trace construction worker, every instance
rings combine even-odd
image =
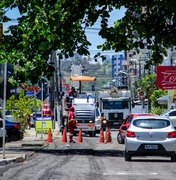
[[[76,120],[74,112],[74,107],[72,106],[71,105],[68,117],[68,127],[70,130],[69,142],[71,143],[75,143],[75,141],[73,141],[73,138],[74,130],[76,127]]]
[[[70,98],[74,98],[77,97],[77,92],[73,86],[69,92],[69,96]]]

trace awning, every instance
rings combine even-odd
[[[157,102],[162,105],[167,105],[168,103],[168,96],[166,95],[164,96],[163,96],[157,99]]]
[[[71,76],[70,79],[72,81],[78,81],[89,82],[96,81],[96,77],[86,76]]]

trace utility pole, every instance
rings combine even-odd
[[[58,64],[59,76],[59,92],[58,90],[59,94],[59,99],[58,97],[59,102],[58,100],[60,113],[59,120],[60,120],[59,123],[60,121],[59,126],[60,128],[62,117],[63,108],[62,103],[62,80],[61,65],[61,60],[58,55],[57,57],[56,55]],[[58,76],[58,73],[57,74]],[[58,80],[58,77],[57,78]]]
[[[6,106],[6,98],[7,82],[7,62],[5,62],[4,65],[4,85],[3,100],[3,140],[2,144],[3,148],[3,159],[7,158],[5,156],[5,131],[6,133],[5,126],[5,122]],[[0,23],[0,44],[2,44],[3,38],[3,23]]]
[[[55,70],[54,79],[55,85],[55,89],[54,98],[55,96],[54,101],[55,106],[56,104],[57,119],[58,125],[60,128],[60,121],[61,123],[60,114],[60,102],[59,104],[60,100],[59,88],[58,73],[58,61],[56,51],[53,51],[54,55],[53,57],[54,57]]]

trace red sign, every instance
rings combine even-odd
[[[28,91],[34,91],[39,92],[40,91],[40,87],[38,86],[29,86],[25,89]]]
[[[157,69],[157,84],[158,88],[167,90],[170,89],[176,89],[176,66],[158,66]]]
[[[44,104],[44,106],[42,110],[43,116],[48,116],[52,115],[52,113],[50,109],[48,104]]]

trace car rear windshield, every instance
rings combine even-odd
[[[158,119],[144,119],[146,120],[142,119],[136,119],[138,120],[134,120],[133,125],[137,127],[148,129],[157,129],[164,128],[170,126],[170,121],[161,119],[157,120]]]

